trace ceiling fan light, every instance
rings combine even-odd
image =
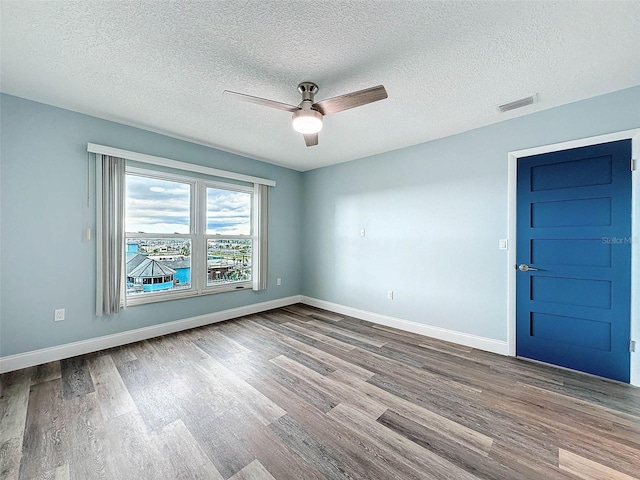
[[[320,131],[322,128],[323,123],[322,118],[322,114],[314,110],[299,110],[293,113],[293,128],[298,132],[304,134],[314,134]]]

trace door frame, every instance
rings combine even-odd
[[[632,143],[632,157],[635,161],[635,169],[632,173],[631,265],[631,339],[636,341],[636,350],[630,354],[630,384],[640,387],[640,128],[629,130],[525,149],[508,152],[508,254],[507,266],[508,288],[507,313],[507,343],[508,353],[511,357],[516,355],[516,246],[517,227],[517,168],[519,158],[598,144],[630,139]]]

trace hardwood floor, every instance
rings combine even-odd
[[[5,374],[1,378],[0,418],[0,478],[4,480],[179,479],[474,479],[640,479],[640,389],[630,386],[438,341],[301,305],[296,305],[168,336]]]

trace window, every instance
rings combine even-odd
[[[253,287],[255,241],[253,223],[254,187],[217,182],[205,178],[182,176],[127,166],[125,178],[125,263],[126,303],[130,305]]]
[[[251,216],[252,194],[245,191],[234,191],[216,186],[207,186],[206,191],[206,200],[207,204],[206,217],[207,282],[208,286],[228,284],[238,282],[251,281],[252,259]]]
[[[256,291],[267,289],[269,187],[275,187],[276,181],[235,172],[89,143],[86,150],[95,154],[96,166],[96,316],[116,314],[128,304],[132,305],[170,299],[252,287]],[[184,172],[189,176],[162,173],[159,169]],[[228,179],[238,184],[217,182],[213,179]],[[148,169],[138,168],[135,164],[153,166]]]

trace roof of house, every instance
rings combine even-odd
[[[139,278],[141,277],[152,278],[173,275],[177,272],[160,262],[146,257],[139,265],[126,274],[127,276]]]
[[[126,260],[126,269],[127,275],[137,267],[144,261],[148,258],[144,255],[139,253],[135,253],[137,254],[133,255]]]
[[[166,265],[168,267],[173,269],[186,268],[190,268],[191,266],[191,262],[189,257],[185,257],[187,258],[178,258],[170,260],[163,260],[162,263]]]

